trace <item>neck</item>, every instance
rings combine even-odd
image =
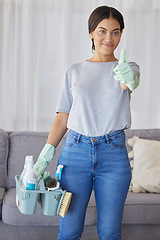
[[[111,62],[119,60],[115,58],[114,54],[108,55],[103,55],[97,54],[95,51],[94,55],[87,61],[96,62]]]

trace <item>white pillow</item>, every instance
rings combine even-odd
[[[128,144],[133,147],[133,151],[132,155],[131,153],[128,155],[133,156],[133,163],[132,182],[132,191],[135,192],[144,192],[146,191],[151,192],[160,193],[160,141],[142,139],[136,136],[128,140]]]

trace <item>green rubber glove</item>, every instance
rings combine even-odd
[[[40,154],[37,161],[34,165],[33,167],[36,172],[38,176],[38,179],[39,181],[45,171],[48,165],[52,160],[56,152],[56,151],[55,147],[50,144],[45,144],[45,145]]]
[[[130,90],[133,90],[137,88],[139,84],[139,79],[132,69],[131,68],[129,64],[126,60],[126,50],[122,50],[121,53],[120,58],[118,62],[118,65],[114,68],[114,72],[117,74],[114,77],[114,79],[121,82],[127,86]]]

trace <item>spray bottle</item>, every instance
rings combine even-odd
[[[62,165],[58,165],[57,168],[55,175],[55,176],[57,180],[58,183],[60,179],[61,181],[62,171],[64,166]]]
[[[26,156],[26,161],[25,159],[26,166],[25,164],[25,169],[24,174],[22,171],[22,187],[27,190],[36,190],[38,181],[38,176],[36,174],[35,170],[33,168],[34,164],[33,160],[33,156]]]
[[[23,178],[25,174],[27,167],[27,165],[29,160],[28,156],[26,156],[25,161],[24,168],[20,176],[20,182],[22,186],[22,184]]]

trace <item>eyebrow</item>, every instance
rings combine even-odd
[[[120,28],[115,28],[117,29],[111,30],[113,31],[120,30]],[[107,29],[103,27],[98,27],[102,29],[103,29],[107,31]]]

